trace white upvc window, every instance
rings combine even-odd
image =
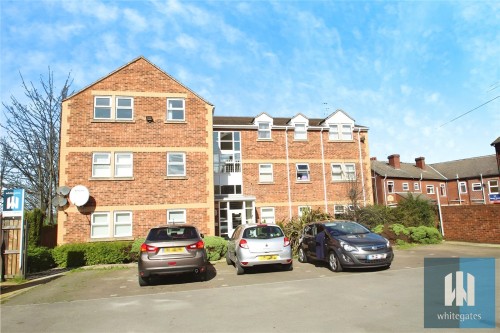
[[[301,217],[302,217],[303,214],[308,212],[311,211],[311,207],[309,206],[298,206],[298,216]]]
[[[333,124],[329,126],[329,140],[331,141],[338,140],[340,139],[339,132],[339,125],[337,124]]]
[[[446,185],[443,183],[441,183],[440,186],[440,195],[442,196],[446,196]]]
[[[128,211],[117,211],[115,212],[114,213],[114,224],[113,231],[114,237],[128,237],[132,236],[132,212]]]
[[[132,120],[133,118],[133,111],[134,101],[132,97],[116,97],[116,109],[115,118],[119,120]]]
[[[477,191],[481,191],[482,189],[482,184],[480,183],[473,183],[472,186],[472,191],[477,192]]]
[[[110,235],[109,229],[110,223],[110,212],[93,212],[91,218],[91,238],[108,238]]]
[[[414,182],[413,187],[415,192],[416,191],[420,191],[420,186],[419,182]]]
[[[387,185],[388,193],[394,193],[395,191],[394,181],[387,181]]]
[[[133,154],[131,153],[123,153],[119,152],[121,153],[115,153],[115,159],[114,176],[117,177],[132,177],[133,175]]]
[[[353,135],[352,126],[347,124],[348,125],[344,124],[342,126],[342,140],[353,140]]]
[[[262,183],[272,183],[273,181],[273,165],[271,164],[259,164],[259,182]]]
[[[95,96],[94,99],[94,119],[111,119],[112,115],[111,111],[112,107],[111,103],[112,99],[111,96]]]
[[[186,160],[185,153],[167,153],[167,176],[186,176]]]
[[[297,123],[295,124],[294,135],[294,139],[297,140],[307,140],[307,133],[306,124],[304,123]]]
[[[436,193],[434,191],[434,186],[432,185],[428,185],[427,184],[426,189],[427,194],[432,194]]]
[[[489,194],[498,194],[499,192],[499,184],[498,180],[490,180],[489,182],[488,180]]]
[[[275,223],[275,208],[273,207],[261,207],[261,219],[260,219],[262,223],[269,223],[267,224]]]
[[[184,121],[185,119],[185,101],[184,99],[176,98],[171,98],[167,99],[167,121]]]
[[[345,212],[345,206],[343,205],[334,205],[334,214],[344,214]]]
[[[271,139],[271,127],[270,122],[258,122],[258,139]]]
[[[465,182],[459,182],[459,192],[460,194],[464,194],[467,193],[467,183]]]
[[[402,185],[403,191],[407,191],[405,192],[409,191],[409,184],[407,183],[403,183]]]
[[[105,152],[100,152],[98,153],[93,153],[92,160],[92,177],[111,177],[111,153]]]
[[[167,224],[173,224],[186,223],[187,219],[186,218],[186,210],[184,209],[173,209],[171,210],[167,210]]]
[[[296,177],[297,181],[309,181],[310,179],[310,175],[309,164],[304,164],[306,163],[302,164],[296,164]]]
[[[331,169],[332,181],[336,181],[355,180],[356,178],[355,164],[351,163],[332,163],[331,165]]]

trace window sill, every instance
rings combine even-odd
[[[355,142],[355,141],[351,139],[352,140],[328,140],[329,143],[351,143]]]
[[[126,240],[129,241],[133,241],[135,237],[131,236],[123,236],[121,237],[111,237],[93,238],[92,237],[87,241],[92,242],[105,242],[118,241],[118,240],[122,241]]]
[[[276,183],[274,182],[258,182],[258,185],[273,185]]]
[[[272,142],[275,140],[271,139],[258,139],[255,141],[262,142]]]
[[[167,124],[187,124],[187,121],[183,120],[176,121],[174,120],[165,120],[164,123]]]
[[[294,139],[293,142],[306,142],[309,140],[305,139]]]
[[[88,179],[94,181],[111,181],[109,180],[116,181],[132,181],[136,179],[133,177],[92,177]]]
[[[352,180],[331,180],[331,183],[344,183],[355,182],[358,180],[354,179]]]
[[[186,176],[168,176],[163,178],[166,180],[186,180],[189,178]]]
[[[93,119],[92,118],[91,123],[136,123],[136,121],[132,119],[128,120],[112,119]]]
[[[313,183],[309,180],[302,180],[304,181],[300,180],[298,180],[294,183],[299,184],[311,184]]]

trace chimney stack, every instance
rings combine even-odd
[[[416,163],[416,166],[421,169],[424,170],[425,170],[426,165],[425,164],[425,157],[419,157],[415,159]]]
[[[371,157],[370,160],[373,161],[377,161],[377,157]]]
[[[396,169],[400,169],[400,155],[398,154],[394,154],[389,156],[388,157],[389,165]]]

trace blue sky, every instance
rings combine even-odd
[[[9,104],[11,94],[22,99],[23,93],[19,72],[28,80],[37,81],[40,75],[47,75],[49,65],[53,71],[59,88],[70,71],[74,80],[73,89],[79,90],[139,56],[144,56],[215,105],[215,115],[255,116],[264,111],[275,117],[291,117],[300,112],[310,118],[320,118],[339,109],[345,110],[360,125],[369,127],[370,155],[382,160],[394,153],[400,154],[403,162],[414,162],[415,157],[424,156],[427,163],[432,163],[493,154],[495,149],[489,145],[500,135],[500,97],[452,122],[455,118],[500,95],[500,1],[458,2],[437,1],[399,2],[377,1],[133,1],[3,1],[1,5],[1,100]]]

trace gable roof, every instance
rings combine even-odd
[[[482,174],[482,177],[499,175],[496,157],[495,155],[486,155],[488,156],[483,156],[458,160],[446,162],[430,164],[431,167],[437,170],[447,178],[452,179],[460,178],[479,178]]]
[[[419,168],[414,164],[401,162],[401,169],[396,169],[384,161],[371,160],[371,170],[381,176],[386,176],[392,178],[399,178],[418,179],[437,180],[446,180],[459,178],[461,179],[468,178],[478,178],[482,175],[484,177],[499,175],[495,155],[484,156],[471,158],[432,164],[427,164],[425,171]]]
[[[225,116],[213,116],[213,125],[235,126],[235,127],[239,126],[243,126],[254,125],[254,119],[257,117],[247,117]],[[289,121],[294,118],[282,118],[284,117],[276,118],[272,117],[274,126],[289,126]],[[322,125],[325,119],[313,118],[309,120],[309,126],[316,127],[325,127]],[[360,125],[355,125],[356,128],[364,129],[368,129],[367,127]]]
[[[214,105],[188,87],[154,64],[147,59],[143,56],[139,56],[131,61],[92,83],[83,88],[78,91],[67,97],[64,101],[70,99],[86,90],[92,86],[102,81],[118,72],[132,64],[140,60],[144,60],[162,73],[170,79],[174,81],[189,91],[202,100],[207,104],[214,107]]]

